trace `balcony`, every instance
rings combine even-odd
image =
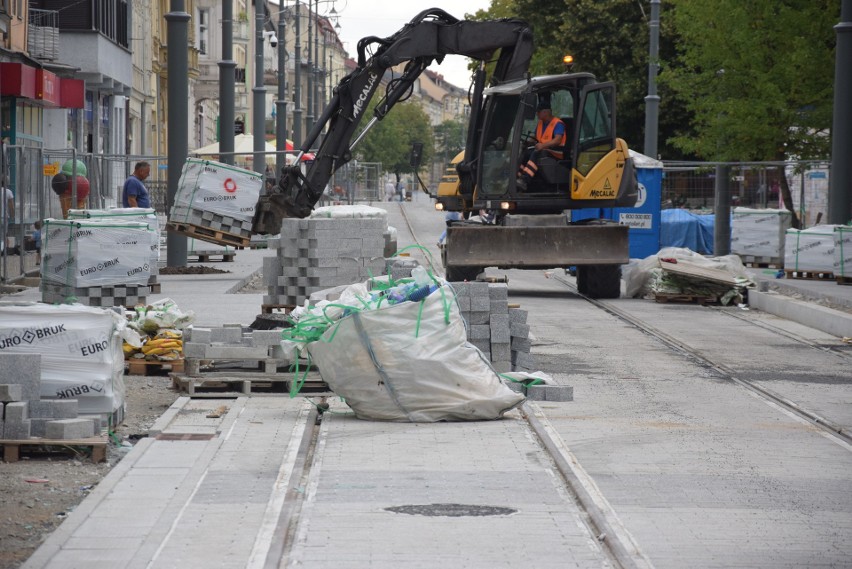
[[[59,12],[52,10],[42,10],[30,8],[28,20],[27,39],[27,49],[30,56],[43,61],[56,61],[59,56],[59,33],[58,22]]]

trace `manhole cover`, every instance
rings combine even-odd
[[[480,505],[454,504],[428,504],[424,505],[411,505],[397,506],[385,508],[386,511],[415,515],[439,517],[493,516],[508,515],[517,512],[515,509],[503,507]]]

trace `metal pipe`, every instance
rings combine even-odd
[[[185,10],[184,0],[171,0],[171,11],[164,16],[167,22],[167,45],[177,48],[168,50],[167,63],[169,72],[167,81],[168,97],[167,126],[168,124],[168,179],[167,207],[169,211],[174,203],[183,167],[188,153],[188,132],[187,123],[189,94],[188,89],[188,23],[191,17]],[[185,236],[172,232],[167,233],[167,266],[172,267],[187,266],[187,240]]]
[[[832,160],[829,184],[828,207],[828,224],[845,224],[852,219],[852,161],[849,156],[852,145],[852,0],[842,0],[840,22],[835,26],[836,42],[833,125],[832,130]]]
[[[235,71],[237,63],[233,58],[233,4],[232,0],[226,0],[222,5],[222,58],[218,63],[220,80],[219,85],[219,148],[223,155],[220,159],[224,163],[234,165],[234,160],[231,154],[234,150],[235,114]]]
[[[263,33],[264,23],[264,8],[265,0],[255,0],[255,7],[255,79],[253,89],[253,148],[254,152],[252,166],[253,170],[261,174],[265,173],[265,156],[256,153],[265,150],[265,105],[266,89],[264,85],[264,64],[263,59],[264,37]]]

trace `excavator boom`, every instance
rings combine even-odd
[[[511,19],[484,21],[459,20],[442,10],[433,8],[420,13],[395,34],[386,38],[366,37],[359,41],[357,67],[337,84],[330,102],[301,145],[300,151],[305,154],[313,147],[323,130],[328,129],[313,159],[303,172],[299,160],[283,169],[275,192],[262,196],[256,208],[253,223],[253,233],[272,234],[279,232],[283,217],[307,217],[319,199],[332,174],[352,158],[352,142],[370,102],[379,90],[385,71],[402,63],[406,64],[402,75],[389,81],[385,96],[376,105],[373,121],[360,133],[356,143],[374,122],[383,119],[396,103],[407,97],[416,79],[434,61],[440,63],[446,55],[463,55],[482,62],[490,62],[496,51],[500,51],[492,78],[492,84],[519,79],[526,73],[533,50],[532,32],[525,22]],[[481,103],[483,73],[478,73],[480,85],[474,89],[470,130],[478,130],[479,110]]]

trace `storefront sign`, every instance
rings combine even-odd
[[[43,69],[36,69],[35,80],[35,98],[44,102],[46,106],[59,107],[61,102],[60,93],[60,79],[54,74]]]

